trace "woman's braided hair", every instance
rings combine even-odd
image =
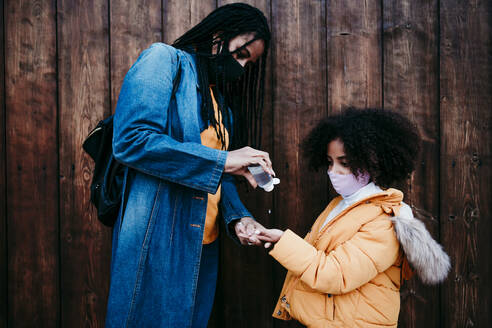
[[[235,82],[227,83],[223,80],[217,82],[214,90],[220,113],[225,126],[232,120],[228,108],[231,108],[234,118],[232,149],[241,147],[248,144],[254,147],[259,147],[261,138],[261,116],[263,104],[266,59],[271,36],[266,17],[259,9],[243,3],[234,3],[219,7],[212,12],[199,23],[180,37],[173,43],[174,47],[196,54],[196,61],[202,102],[201,115],[204,121],[210,123],[215,129],[220,140],[225,144],[225,131],[221,130],[214,113],[209,85],[208,66],[209,60],[218,55],[212,55],[212,49],[216,44],[218,49],[228,49],[230,40],[242,34],[254,34],[254,40],[259,39],[264,40],[264,51],[257,63],[246,66],[246,73]]]

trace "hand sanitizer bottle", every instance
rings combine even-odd
[[[263,170],[263,168],[259,165],[252,165],[254,166],[249,166],[248,169],[260,187],[264,189],[265,191],[269,192],[273,190],[275,185],[280,183],[280,180],[277,178],[272,178],[272,176]]]

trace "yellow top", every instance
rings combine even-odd
[[[221,196],[221,186],[219,185],[217,192],[214,194],[208,194],[208,198],[206,216],[203,240],[203,244],[209,244],[216,240],[218,236],[218,231],[219,231],[217,222],[218,206]],[[222,149],[222,143],[218,137],[213,126],[210,126],[201,133],[201,139],[202,145],[216,149]],[[219,123],[221,130],[223,127],[222,117],[219,115],[218,106],[214,97],[212,90],[211,91],[213,105],[216,119]],[[229,145],[229,135],[227,130],[225,130],[225,149],[227,149]]]

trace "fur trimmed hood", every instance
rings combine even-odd
[[[391,218],[394,225],[395,232],[410,265],[420,278],[423,283],[428,285],[441,283],[446,278],[451,267],[450,258],[443,249],[441,245],[434,240],[425,226],[423,222],[415,218],[409,206],[405,204],[400,208],[399,214]]]

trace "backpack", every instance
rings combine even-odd
[[[90,132],[83,143],[83,149],[94,161],[93,177],[90,187],[90,201],[96,209],[98,220],[106,226],[111,227],[115,224],[121,204],[125,166],[114,158],[112,146],[113,130],[113,114],[98,123],[96,127]],[[180,82],[181,70],[178,57],[178,70],[173,81],[173,86],[171,98],[175,97],[176,92]]]

